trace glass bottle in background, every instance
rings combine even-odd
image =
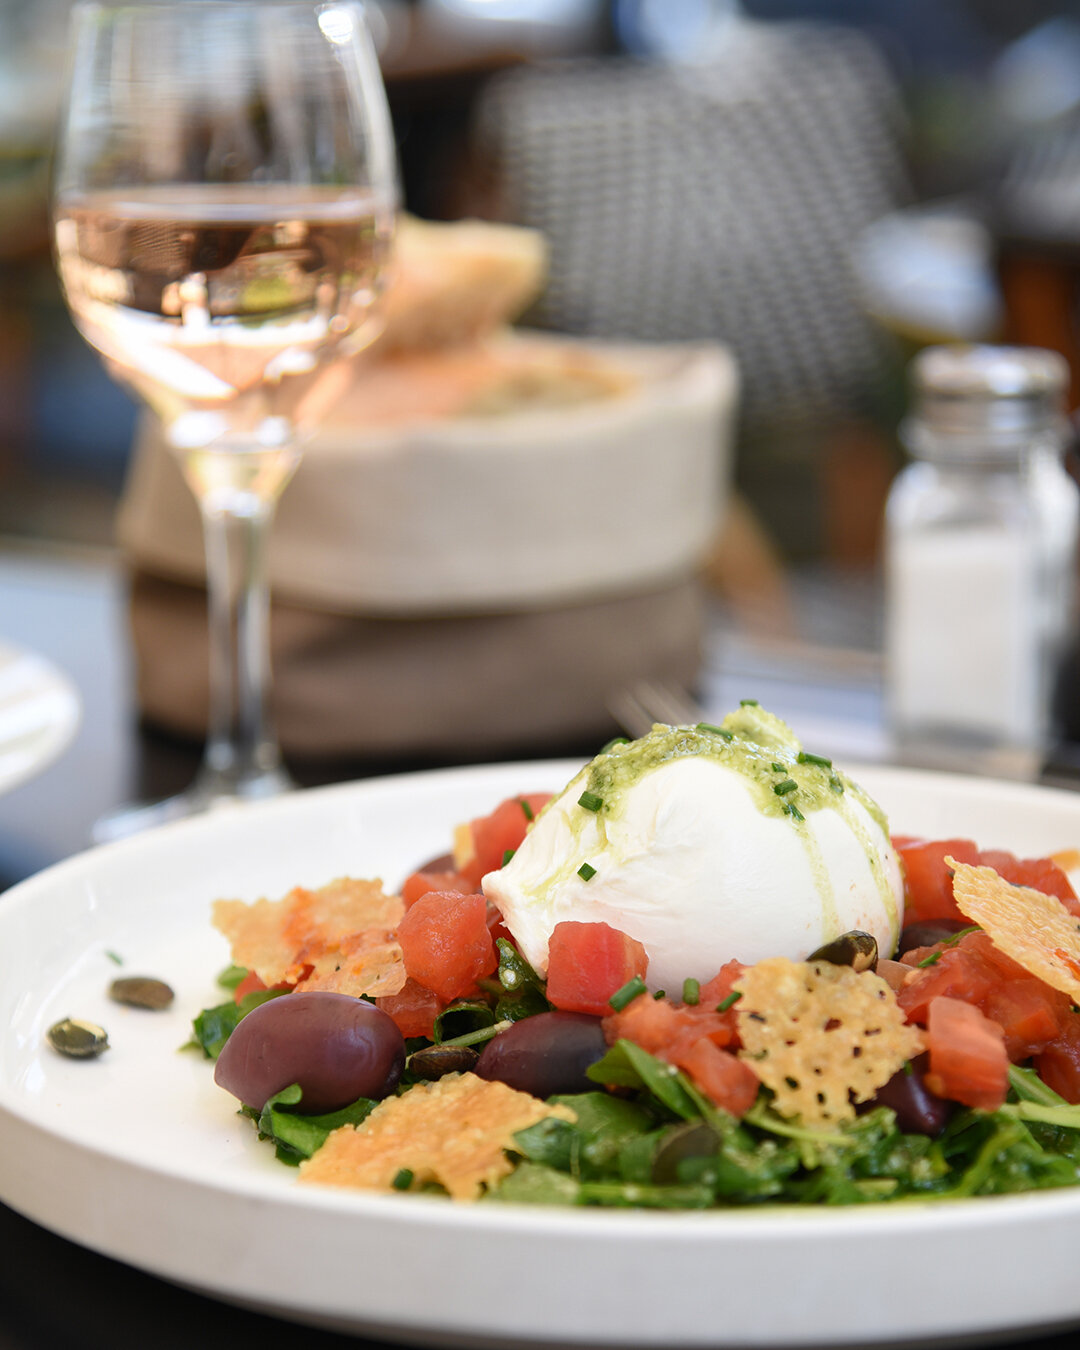
[[[1038,349],[978,346],[929,348],[916,357],[911,373],[913,407],[901,433],[913,460],[895,479],[887,506],[885,539],[887,699],[897,759],[908,764],[1031,778],[1040,769],[1052,734],[1051,709],[1055,677],[1073,626],[1078,536],[1080,529],[1080,492],[1062,464],[1069,426],[1063,409],[1069,369],[1060,355]]]

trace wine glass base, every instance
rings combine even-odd
[[[189,788],[173,796],[157,801],[125,804],[99,818],[91,827],[91,840],[94,845],[112,842],[154,827],[213,812],[235,809],[249,802],[271,798],[297,789],[297,785],[283,769],[276,768],[236,782],[223,778],[212,771],[202,771]]]

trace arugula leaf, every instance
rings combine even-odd
[[[433,1040],[436,1045],[491,1026],[498,1020],[494,1010],[488,1003],[473,1000],[459,1000],[451,1004],[438,1014],[434,1020],[434,1031]]]
[[[496,941],[499,960],[497,974],[498,986],[502,990],[495,1009],[495,1019],[515,1021],[550,1010],[552,1006],[546,998],[546,986],[544,981],[508,940],[501,938]]]
[[[278,1159],[294,1166],[313,1155],[332,1131],[343,1125],[361,1123],[377,1104],[374,1100],[363,1098],[335,1112],[312,1115],[299,1114],[295,1109],[302,1103],[302,1090],[298,1084],[292,1084],[271,1097],[258,1114],[245,1107],[244,1112],[257,1120],[260,1138],[274,1142]]]
[[[201,1011],[193,1021],[193,1036],[184,1048],[200,1048],[207,1058],[216,1060],[229,1037],[243,1018],[257,1006],[291,991],[278,989],[264,989],[247,993],[238,1004],[232,1000]]]
[[[619,1039],[603,1057],[586,1070],[586,1076],[599,1084],[643,1089],[657,1102],[674,1115],[687,1119],[700,1119],[702,1112],[682,1073],[674,1066],[646,1052],[629,1039]]]
[[[580,1203],[580,1187],[575,1180],[564,1172],[530,1161],[524,1161],[484,1197],[486,1201],[565,1206]]]
[[[222,987],[231,991],[236,989],[237,987],[249,973],[248,968],[238,964],[230,964],[219,973],[216,982]]]

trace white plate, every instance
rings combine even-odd
[[[460,770],[379,780],[294,796],[171,826],[76,857],[18,886],[0,904],[0,1197],[31,1218],[82,1244],[203,1292],[300,1319],[430,1344],[554,1344],[687,1347],[836,1345],[996,1333],[1079,1321],[1080,1191],[840,1210],[670,1214],[457,1206],[425,1197],[388,1197],[296,1187],[296,1173],[278,1164],[215,1086],[207,1061],[179,1050],[196,1010],[220,997],[212,979],[228,954],[207,920],[213,897],[281,895],[294,883],[319,884],[341,874],[380,875],[394,885],[423,858],[444,851],[453,823],[484,812],[512,792],[560,787],[578,766],[547,763]],[[859,777],[886,808],[898,832],[972,835],[981,843],[1037,854],[1080,843],[1080,795],[989,782],[868,768]],[[123,956],[126,971],[165,977],[178,992],[176,1009],[156,1015],[109,1004],[104,989],[118,971],[109,952]],[[94,1062],[67,1061],[46,1049],[45,1029],[67,1014],[105,1023],[113,1049]]]
[[[6,792],[39,772],[59,756],[73,738],[80,719],[80,700],[73,686],[51,663],[34,654],[5,643],[0,643],[0,792]]]

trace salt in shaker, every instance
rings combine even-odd
[[[912,364],[913,409],[901,432],[913,461],[895,479],[888,501],[885,532],[886,660],[889,710],[897,757],[905,762],[1017,776],[1034,776],[1048,744],[1053,678],[1071,629],[1080,513],[1080,492],[1064,468],[1066,363],[1055,353],[1027,347],[929,347]]]

